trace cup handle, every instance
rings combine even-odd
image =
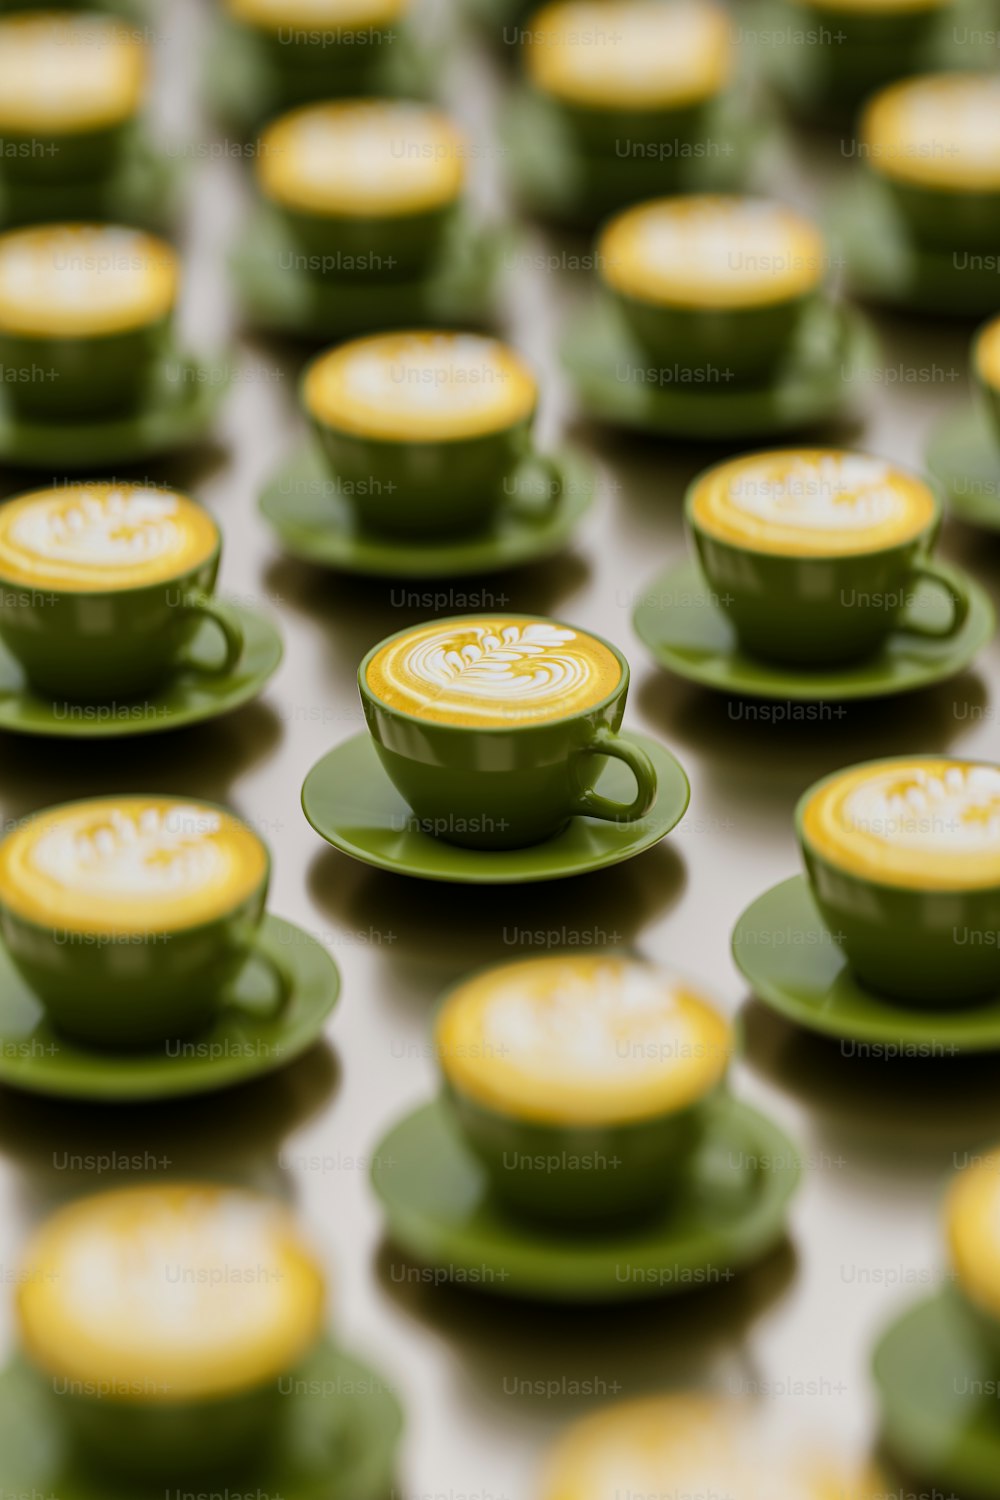
[[[943,574],[932,561],[915,563],[910,569],[908,580],[923,580],[936,585],[944,591],[952,608],[952,619],[941,629],[904,619],[896,628],[897,632],[901,632],[927,639],[948,639],[956,635],[966,621],[971,606],[968,591],[964,584],[953,576]]]
[[[274,994],[264,1002],[247,1002],[237,995],[228,1000],[230,1006],[258,1019],[275,1020],[284,1008],[295,988],[295,981],[289,968],[265,943],[260,930],[255,930],[248,941],[246,948],[247,957],[256,957],[269,971],[274,982]]]
[[[533,522],[546,522],[552,518],[563,496],[564,478],[562,466],[554,456],[539,452],[526,443],[521,456],[521,464],[529,463],[541,470],[547,482],[547,492],[540,502],[533,499],[516,498],[511,508],[521,519]]]
[[[631,803],[617,802],[601,795],[590,789],[580,792],[574,800],[573,813],[614,822],[630,822],[642,818],[653,806],[657,793],[657,778],[655,769],[648,755],[637,745],[619,736],[607,728],[600,728],[589,745],[578,754],[582,757],[597,756],[620,759],[631,770],[636,782],[636,796]]]
[[[183,655],[177,665],[182,669],[210,676],[222,676],[231,672],[242,655],[245,643],[243,625],[235,609],[216,597],[203,593],[194,593],[185,598],[185,607],[192,613],[203,616],[216,624],[224,638],[225,648],[223,660],[219,665],[208,664],[188,654]]]

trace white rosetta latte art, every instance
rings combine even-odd
[[[11,540],[41,559],[102,567],[132,568],[182,550],[185,535],[178,524],[178,503],[176,497],[149,490],[111,490],[103,494],[84,492],[77,502],[58,508],[38,508],[25,511],[10,529]]]
[[[827,531],[864,531],[907,516],[907,502],[894,483],[891,465],[863,454],[826,454],[816,460],[796,459],[786,473],[766,478],[751,476],[735,479],[729,494],[735,510],[767,522]]]
[[[210,809],[179,805],[164,810],[153,806],[135,814],[112,808],[98,824],[82,829],[59,823],[43,833],[34,846],[33,861],[39,872],[67,890],[82,890],[120,901],[173,897],[205,890],[226,879],[229,864],[216,838],[222,827],[221,816]]]
[[[387,704],[439,721],[469,724],[543,720],[569,715],[601,700],[618,684],[622,673],[617,658],[601,641],[555,622],[488,618],[423,627],[389,642],[368,666],[368,684]]]
[[[940,772],[917,767],[904,777],[896,773],[875,777],[853,790],[843,801],[842,816],[845,825],[895,847],[915,851],[977,854],[1000,851],[1000,768],[984,765],[952,765]]]

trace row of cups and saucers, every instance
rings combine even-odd
[[[779,1244],[800,1170],[795,1142],[731,1094],[724,1080],[734,1041],[732,1026],[695,985],[632,957],[576,954],[525,960],[475,975],[444,995],[433,1025],[443,1093],[392,1129],[374,1154],[374,1183],[394,1245],[423,1268],[494,1295],[584,1305],[701,1291],[708,1297]],[[24,1252],[16,1279],[18,1352],[0,1375],[0,1478],[67,1495],[162,1493],[163,1485],[267,1475],[293,1496],[317,1493],[376,1500],[391,1478],[402,1416],[390,1383],[342,1349],[326,1329],[326,1279],[314,1250],[286,1208],[252,1192],[213,1184],[179,1181],[120,1188],[72,1201],[42,1223]],[[874,1363],[889,1465],[964,1493],[996,1496],[1000,1425],[989,1396],[1000,1358],[1000,1170],[991,1151],[957,1173],[943,1215],[952,1264],[949,1286],[893,1320],[878,1342]],[[728,1448],[739,1408],[685,1402],[676,1393],[595,1411],[568,1431],[555,1448],[542,1494],[604,1500],[608,1473],[625,1482],[656,1482],[690,1473],[728,1478],[731,1495],[758,1494]],[[770,1477],[796,1475],[796,1494],[887,1494],[871,1473],[833,1491],[791,1457],[786,1432],[780,1450],[755,1452]],[[169,1336],[160,1313],[169,1298]]]

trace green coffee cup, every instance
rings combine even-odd
[[[458,211],[469,148],[448,117],[428,106],[384,100],[324,102],[296,109],[272,122],[261,134],[255,166],[259,188],[281,218],[298,253],[288,252],[278,267],[324,278],[409,280],[426,274],[434,263]]]
[[[597,240],[597,261],[602,284],[621,314],[644,356],[660,361],[706,389],[724,391],[739,383],[767,381],[794,350],[798,331],[825,278],[827,259],[822,239],[809,221],[779,203],[736,196],[689,195],[659,199],[627,209],[610,221]]]
[[[556,1223],[602,1222],[664,1212],[703,1139],[706,1119],[722,1087],[732,1048],[731,1030],[721,1016],[686,984],[654,966],[612,954],[555,954],[483,970],[445,993],[436,1014],[435,1041],[448,1104],[456,1124],[487,1173],[498,1200],[517,1216]]]
[[[973,1003],[1000,992],[1000,862],[985,837],[973,848],[977,822],[991,815],[1000,798],[1000,769],[992,765],[928,755],[916,755],[862,763],[824,778],[805,791],[796,808],[796,829],[813,895],[822,917],[861,983],[905,1006],[947,1008]]]
[[[52,224],[0,234],[0,361],[5,399],[16,416],[30,422],[79,422],[127,414],[141,407],[165,346],[177,285],[177,255],[165,242],[139,231],[112,226]]]
[[[281,1388],[320,1339],[324,1289],[320,1266],[283,1207],[255,1194],[203,1182],[129,1187],[75,1200],[44,1222],[25,1252],[18,1287],[18,1325],[24,1352],[49,1394],[53,1423],[71,1438],[74,1462],[102,1479],[156,1484],[250,1477],[279,1427],[288,1398]],[[170,1334],[166,1336],[161,1305],[174,1297]],[[87,1274],[99,1279],[103,1291],[97,1306]],[[179,1324],[187,1336],[187,1347],[176,1337]]]
[[[883,89],[867,104],[860,123],[860,151],[894,203],[915,242],[933,251],[995,250],[1000,238],[1000,139],[989,132],[1000,111],[1000,80],[992,73],[956,72],[907,79]]]
[[[269,82],[269,97],[277,109],[344,96],[374,96],[382,92],[379,85],[393,56],[406,41],[405,0],[379,0],[347,9],[341,4],[331,3],[326,11],[315,5],[300,14],[277,0],[228,0],[229,23],[237,29],[241,43],[258,56]]]
[[[698,562],[718,607],[729,617],[742,649],[765,660],[821,668],[872,656],[891,635],[902,633],[926,639],[948,639],[964,625],[970,601],[963,584],[937,567],[930,554],[941,522],[941,501],[927,482],[874,457],[831,450],[793,449],[740,457],[709,469],[694,480],[685,498],[685,517]],[[917,585],[933,584],[948,597],[949,617],[939,625],[907,616]]]
[[[0,933],[10,956],[56,1027],[67,1035],[98,1048],[151,1048],[195,1035],[232,999],[226,989],[245,961],[254,954],[271,973],[273,994],[268,1006],[276,1012],[291,993],[292,983],[283,965],[259,939],[270,871],[268,850],[250,829],[215,805],[154,796],[129,795],[63,804],[29,817],[0,844]]]
[[[547,520],[562,494],[562,472],[556,461],[535,449],[531,437],[538,391],[532,374],[512,350],[495,340],[469,334],[416,332],[375,336],[342,345],[318,357],[305,371],[301,388],[302,400],[341,497],[360,527],[376,532],[417,537],[459,535],[484,530],[508,508],[531,520]],[[542,499],[523,481],[528,467],[544,478]]]
[[[931,46],[949,12],[948,0],[918,0],[912,5],[844,4],[834,0],[781,0],[781,24],[776,22],[775,33],[791,38],[783,44],[801,60],[810,84],[809,106],[839,119],[849,116],[869,94],[892,81],[923,70]]]
[[[73,704],[135,699],[181,671],[217,676],[228,674],[243,654],[244,636],[238,612],[213,594],[221,553],[221,536],[212,518],[187,497],[142,486],[84,482],[20,496],[0,509],[0,639],[21,665],[31,687],[55,700]],[[222,638],[222,652],[213,661],[191,655],[187,647],[206,621],[211,621]]]
[[[998,1188],[1000,1184],[1000,1150],[996,1147],[976,1155],[953,1179],[945,1200],[944,1218],[954,1282],[948,1291],[962,1319],[996,1371],[1000,1371],[1000,1255],[998,1251],[997,1220]]]
[[[656,797],[656,773],[645,751],[619,735],[628,687],[628,665],[619,650],[600,638],[567,625],[537,617],[485,615],[437,621],[399,632],[368,651],[359,668],[359,687],[367,724],[384,770],[413,811],[405,822],[450,843],[476,848],[518,848],[555,836],[577,815],[626,823],[645,817]],[[621,759],[633,773],[637,791],[631,803],[613,801],[593,790],[606,758]]]

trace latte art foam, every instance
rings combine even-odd
[[[533,15],[528,32],[527,70],[536,87],[557,97],[591,108],[678,109],[716,95],[727,83],[732,70],[732,49],[726,15],[706,0],[559,0]]]
[[[511,348],[494,339],[472,334],[414,332],[373,336],[344,344],[321,356],[310,368],[304,384],[305,405],[313,417],[332,428],[365,437],[418,442],[468,439],[503,431],[528,419],[534,412],[537,390],[533,375]]]
[[[659,305],[701,309],[744,308],[780,303],[803,297],[818,287],[825,277],[827,258],[823,239],[812,223],[784,205],[764,199],[716,195],[693,195],[652,201],[624,211],[611,221],[599,240],[599,262],[605,282],[624,295]]]
[[[110,128],[128,119],[137,111],[146,78],[145,47],[117,20],[96,14],[74,15],[56,11],[0,18],[0,129],[24,132],[32,129],[58,135]]]
[[[400,15],[407,7],[407,0],[227,0],[227,9],[234,19],[265,29],[283,31],[287,28],[306,28],[310,31],[376,25]]]
[[[977,1306],[995,1318],[1000,1318],[1000,1148],[993,1148],[960,1172],[948,1196],[945,1217],[952,1262],[961,1289]]]
[[[27,1349],[46,1371],[79,1380],[137,1384],[137,1398],[148,1403],[169,1404],[251,1388],[283,1373],[305,1352],[317,1334],[323,1299],[322,1274],[283,1209],[251,1193],[202,1185],[127,1188],[80,1200],[56,1214],[29,1245],[18,1310]]]
[[[805,836],[820,854],[852,872],[898,885],[951,889],[1000,884],[1000,767],[991,763],[940,759],[884,761],[848,770],[821,786],[806,805],[802,823]]]
[[[262,844],[244,824],[212,805],[163,798],[125,797],[72,803],[37,814],[0,843],[0,902],[28,920],[75,930],[124,933],[172,930],[211,920],[227,913],[258,891],[267,876],[267,857]]]
[[[0,331],[40,338],[101,336],[149,327],[165,319],[173,306],[178,283],[178,259],[169,244],[143,232],[115,226],[66,224],[16,230],[0,236]]]
[[[995,391],[1000,392],[1000,317],[987,325],[978,338],[975,351],[975,365],[980,378]]]
[[[464,182],[467,147],[459,131],[446,116],[429,106],[381,101],[344,101],[305,106],[281,117],[264,130],[256,163],[260,186],[266,195],[287,208],[315,215],[378,218],[405,216],[441,209],[458,199]]]
[[[689,502],[691,519],[701,532],[747,549],[801,556],[837,556],[877,551],[912,540],[932,528],[937,514],[933,493],[923,481],[875,456],[835,450],[781,450],[737,459],[712,468],[695,483]]]
[[[0,507],[0,579],[36,587],[78,591],[135,588],[183,575],[211,557],[220,543],[216,523],[199,507],[182,495],[129,484],[83,483],[24,495]]]
[[[879,92],[865,110],[861,125],[862,148],[871,167],[884,176],[946,192],[995,192],[1000,190],[1000,78],[992,74],[943,73],[905,80]]]
[[[620,684],[622,672],[617,656],[598,639],[553,621],[509,616],[470,617],[417,627],[389,640],[371,659],[366,670],[366,687],[386,706],[425,720],[475,727],[494,727],[545,722],[567,717],[601,702]]]
[[[699,1100],[717,1084],[727,1068],[732,1042],[728,1024],[708,1003],[677,979],[654,966],[616,957],[549,957],[506,965],[481,974],[452,992],[439,1015],[436,1037],[442,1068],[456,1089],[503,1113],[550,1123],[614,1123],[674,1112]]]

